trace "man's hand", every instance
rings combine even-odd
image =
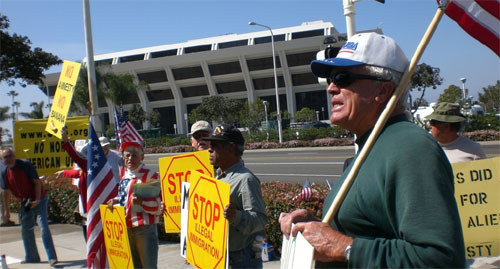
[[[36,201],[31,201],[30,203],[30,207],[31,209],[34,208],[40,204],[40,201],[38,200],[34,200]]]
[[[112,198],[107,201],[108,209],[112,211],[113,211],[113,206],[115,202],[115,200],[116,199]]]
[[[292,224],[300,222],[314,221],[318,221],[320,220],[316,218],[310,214],[307,210],[303,209],[299,209],[289,213],[281,213],[279,219],[281,230],[282,232],[286,237],[288,239],[291,232],[291,228]]]
[[[61,135],[63,142],[67,142],[68,140],[68,131],[66,126],[64,126],[61,130]]]
[[[224,217],[230,222],[232,222],[236,216],[236,210],[237,212],[236,206],[235,204],[230,202],[231,203],[227,204],[224,210]]]
[[[304,237],[314,248],[314,259],[322,262],[339,261],[346,262],[345,254],[345,250],[348,245],[352,245],[354,238],[345,235],[333,229],[329,224],[321,222],[305,222],[303,223],[299,223],[295,225],[292,231],[292,235],[296,236],[298,232],[301,232]]]
[[[64,170],[59,170],[61,171],[58,171],[54,174],[56,174],[56,178],[59,179],[61,179],[63,176]]]

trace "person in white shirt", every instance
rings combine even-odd
[[[426,117],[429,122],[429,128],[431,133],[442,147],[446,155],[451,163],[464,162],[487,158],[479,143],[473,141],[467,138],[458,135],[465,117],[461,114],[459,105],[457,104],[443,102],[437,104],[432,114]]]

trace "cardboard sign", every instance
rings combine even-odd
[[[78,63],[64,60],[62,69],[61,74],[59,79],[51,108],[45,129],[45,131],[61,139],[60,129],[65,126],[67,117],[71,103],[75,87],[78,77],[80,70],[81,63]]]
[[[228,233],[228,221],[224,217],[224,209],[230,200],[230,185],[224,182],[204,175],[193,170],[191,180],[191,184],[189,196],[189,213],[187,243],[187,248],[186,252],[188,261],[197,268],[226,268]]]
[[[125,217],[125,210],[123,206],[114,206],[112,212],[107,205],[100,205],[100,210],[107,255],[110,268],[133,268],[133,263],[130,248]]]
[[[295,238],[290,234],[288,240],[285,235],[283,235],[282,246],[282,253],[280,265],[280,269],[297,269],[314,268],[314,249],[312,245],[304,238],[300,231]],[[294,226],[292,223],[292,230]]]
[[[20,159],[26,159],[34,165],[39,175],[47,175],[63,169],[73,169],[73,162],[62,146],[62,140],[47,133],[42,131],[44,127],[47,123],[47,119],[15,121],[14,126],[14,147],[16,152],[16,156]],[[67,119],[68,136],[71,140],[82,139],[86,139],[88,135],[89,120],[86,115],[81,117],[72,117]]]
[[[197,171],[210,177],[214,176],[213,167],[210,163],[209,156],[209,152],[206,150],[197,152],[178,155],[159,159],[159,168],[161,177],[162,195],[162,199],[165,204],[165,210],[164,221],[166,233],[180,233],[181,203],[181,182],[189,182],[191,175],[191,170]]]
[[[461,219],[465,243],[466,257],[471,258],[485,256],[495,256],[500,255],[500,157],[497,158],[452,164],[454,174],[455,188],[455,195]]]
[[[190,183],[188,182],[182,182],[181,201],[181,219],[180,242],[180,252],[182,257],[186,258],[186,252],[188,223],[189,211],[189,195]]]

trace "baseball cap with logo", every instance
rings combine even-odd
[[[197,132],[199,131],[203,131],[212,132],[212,129],[210,125],[207,121],[206,121],[201,120],[196,122],[191,126],[191,130],[190,135],[192,135]]]
[[[245,144],[245,140],[243,136],[239,130],[233,126],[227,125],[219,125],[213,130],[212,134],[208,137],[204,137],[203,140],[210,141],[215,141],[232,142],[238,145],[243,145]]]
[[[360,33],[352,36],[341,48],[336,57],[322,60],[315,60],[311,62],[311,70],[317,77],[328,78],[331,74],[332,69],[340,67],[351,67],[365,65],[372,65],[390,69],[403,73],[410,63],[402,50],[393,39],[387,36],[374,33]]]
[[[438,103],[434,108],[434,111],[429,115],[425,117],[425,119],[430,120],[434,120],[442,122],[454,123],[459,122],[465,121],[466,119],[463,115],[460,110],[460,105],[452,103],[444,102],[440,102],[442,103]]]

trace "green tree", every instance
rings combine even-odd
[[[7,106],[2,106],[4,107],[0,107],[0,122],[3,122],[9,119],[10,117],[9,113],[8,112],[10,108]],[[9,135],[8,129],[3,129],[1,126],[0,129],[0,144],[1,146],[2,142],[3,135]]]
[[[483,87],[483,93],[479,93],[478,96],[478,100],[480,101],[484,108],[486,113],[494,113],[500,111],[500,80],[497,80],[495,85],[491,85],[486,87]]]
[[[211,96],[202,98],[202,103],[195,109],[191,111],[188,119],[191,124],[198,120],[205,120],[209,122],[215,122],[221,124],[233,124],[239,120],[239,115],[241,110],[243,106],[243,101],[222,96]]]
[[[145,121],[146,117],[146,113],[139,104],[134,104],[132,108],[128,113],[127,115],[129,120],[130,120],[136,129],[142,129],[142,122]]]
[[[240,113],[240,123],[244,126],[249,128],[250,132],[257,131],[261,125],[261,121],[265,121],[265,115],[264,104],[260,98],[256,98],[253,103],[245,102],[244,106]]]
[[[314,110],[310,108],[306,107],[303,107],[303,108],[295,113],[295,121],[298,122],[306,122],[315,121],[316,119],[316,114]]]
[[[150,121],[152,127],[158,127],[158,126],[161,121],[161,117],[162,117],[160,113],[156,110],[152,110],[152,112],[147,115],[147,119]]]
[[[419,100],[414,100],[412,105],[412,109],[416,110],[417,109],[419,108],[417,107],[423,107],[428,106],[428,103],[426,99],[417,99]]]
[[[426,63],[418,64],[412,76],[410,82],[410,91],[416,90],[422,93],[419,98],[414,100],[418,102],[413,103],[412,96],[410,93],[410,104],[412,104],[414,108],[411,114],[415,113],[424,98],[425,92],[427,88],[431,87],[432,89],[436,89],[438,85],[441,85],[443,79],[440,75],[440,69],[426,64]]]
[[[10,26],[8,17],[0,14],[0,72],[0,81],[5,82],[10,86],[14,86],[17,79],[20,86],[25,87],[29,84],[43,84],[42,80],[44,76],[43,72],[47,70],[54,65],[61,64],[62,62],[58,57],[50,53],[45,52],[39,47],[32,49],[30,40],[28,37],[16,34],[15,33],[11,35],[7,30]]]
[[[459,103],[461,101],[462,97],[462,89],[455,85],[450,85],[448,88],[443,91],[443,93],[439,96],[438,101],[439,102]]]
[[[139,87],[147,87],[145,83],[136,84],[133,76],[129,74],[115,74],[106,70],[107,66],[102,66],[96,69],[96,85],[98,98],[108,98],[112,100],[114,104],[120,106],[124,104],[129,103],[131,96],[136,95]],[[77,106],[86,107],[89,101],[88,80],[88,76],[86,68],[81,68],[78,81],[76,85],[73,100],[75,105],[71,111],[75,111]]]
[[[39,103],[35,102],[32,102],[30,105],[33,109],[30,113],[22,112],[19,114],[22,116],[29,119],[43,119],[44,117],[43,108],[45,103],[43,102],[45,101],[40,101]]]

